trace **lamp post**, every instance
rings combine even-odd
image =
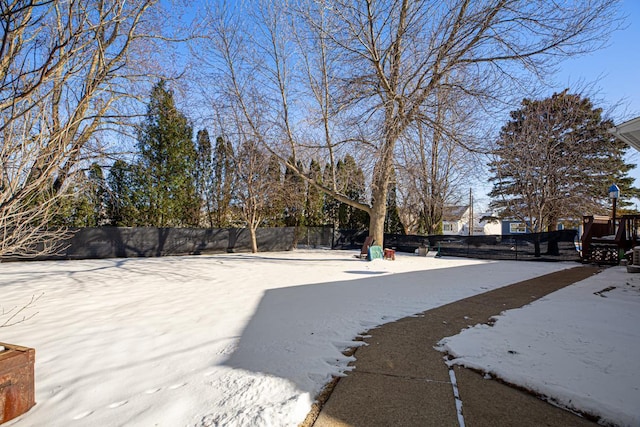
[[[614,184],[609,187],[609,198],[612,199],[612,234],[616,235],[616,204],[617,200],[619,197],[619,193],[620,191],[618,186]]]

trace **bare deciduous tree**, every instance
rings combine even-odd
[[[473,141],[474,135],[469,135],[468,128],[477,128],[473,105],[468,105],[469,98],[453,96],[445,87],[438,88],[437,103],[430,107],[425,107],[422,114],[433,116],[432,123],[438,126],[429,126],[420,121],[411,126],[399,142],[400,151],[397,157],[397,168],[404,173],[399,174],[400,186],[400,214],[407,234],[439,234],[445,205],[457,204],[461,195],[461,189],[470,187],[479,174],[477,154],[466,147],[476,145]],[[459,143],[459,139],[449,138],[450,134],[468,135],[464,145]]]
[[[62,2],[45,0],[13,0],[0,3],[0,120],[0,230],[2,237],[0,256],[10,253],[27,255],[50,251],[49,242],[61,237],[61,230],[48,230],[46,226],[56,205],[56,199],[64,193],[65,182],[82,161],[96,133],[120,122],[124,101],[133,94],[132,87],[143,74],[134,67],[136,55],[145,49],[144,39],[148,38],[149,23],[143,19],[156,0],[131,2],[124,0],[74,0]]]
[[[257,228],[263,224],[264,220],[274,213],[271,208],[273,201],[279,199],[281,188],[278,181],[280,177],[280,164],[276,163],[277,170],[274,171],[270,156],[262,146],[252,139],[241,137],[241,141],[234,157],[235,170],[239,185],[236,191],[237,202],[243,219],[250,233],[252,252],[257,254],[258,248],[256,234]]]
[[[485,105],[502,97],[529,76],[542,77],[562,57],[593,50],[601,44],[613,26],[616,0],[595,0],[587,2],[564,2],[504,0],[493,1],[325,0],[304,1],[291,5],[265,0],[247,10],[238,7],[212,17],[210,37],[213,75],[226,80],[224,99],[239,106],[255,138],[312,185],[320,185],[296,168],[296,161],[304,150],[323,147],[324,158],[331,158],[336,150],[360,154],[369,158],[373,166],[369,169],[371,204],[350,199],[330,185],[321,186],[324,191],[340,201],[370,213],[370,235],[382,244],[389,184],[399,152],[399,143],[418,122],[462,146],[468,145],[467,135],[443,126],[431,112],[438,103],[438,89],[446,89],[447,95],[470,97]],[[251,16],[250,23],[241,23],[242,14]],[[259,115],[262,120],[260,128],[254,121]]]
[[[526,67],[535,72],[542,72],[552,55],[574,53],[593,46],[595,34],[604,31],[613,2],[592,2],[583,9],[557,3],[508,1],[491,2],[462,0],[443,2],[398,0],[381,2],[363,1],[354,3],[343,1],[328,2],[335,26],[343,30],[332,33],[331,43],[344,54],[349,67],[340,68],[347,95],[345,107],[356,108],[354,117],[359,120],[370,120],[378,129],[375,150],[376,162],[372,177],[371,233],[381,242],[387,189],[396,154],[397,143],[411,125],[420,120],[462,144],[464,139],[450,129],[440,127],[438,121],[422,113],[425,103],[438,103],[437,90],[443,86],[477,98],[490,97],[495,87],[486,86],[499,78],[514,79],[520,67]]]

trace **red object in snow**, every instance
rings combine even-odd
[[[8,344],[0,343],[0,424],[15,418],[25,413],[35,405],[34,371],[35,353],[35,349]]]

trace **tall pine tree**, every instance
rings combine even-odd
[[[395,170],[392,176],[392,180],[389,185],[386,217],[385,220],[385,233],[396,234],[405,234],[404,228],[400,218],[397,204],[396,177]]]
[[[324,198],[324,194],[313,185],[308,185],[307,190],[306,204],[305,208],[307,225],[312,226],[321,226],[326,224],[326,221],[323,210]],[[323,178],[320,164],[314,159],[310,162],[309,170],[310,178],[316,182],[322,184]]]
[[[351,155],[347,154],[344,159],[337,162],[336,169],[339,190],[352,200],[356,200],[366,204],[366,187],[364,174],[362,170]],[[337,217],[340,228],[363,230],[369,228],[369,214],[344,203],[339,203]]]
[[[213,165],[212,200],[213,221],[211,223],[211,227],[227,227],[229,224],[229,213],[235,184],[234,155],[233,145],[222,137],[217,137],[215,147]]]
[[[106,203],[107,209],[107,216],[111,225],[116,226],[131,226],[144,225],[144,222],[138,213],[138,209],[142,204],[142,188],[140,188],[140,181],[136,172],[137,166],[128,163],[120,159],[115,161],[111,168],[107,180],[109,190]]]
[[[213,211],[212,189],[213,179],[213,170],[212,147],[208,131],[205,129],[197,131],[196,140],[197,156],[195,174],[196,194],[202,205],[201,213],[205,216],[206,220],[205,222],[209,227],[213,227],[212,223]]]
[[[176,108],[173,93],[167,87],[165,81],[161,81],[153,87],[145,119],[141,125],[138,134],[138,146],[140,153],[141,179],[146,197],[145,204],[139,208],[146,219],[146,225],[163,227],[172,226],[198,226],[201,203],[197,194],[196,178],[197,152],[192,139],[192,128],[186,116]]]
[[[627,173],[635,166],[624,163],[624,155],[627,147],[607,131],[614,125],[611,120],[603,118],[602,109],[594,107],[589,99],[565,90],[543,100],[524,99],[519,109],[511,112],[511,119],[501,130],[495,151],[495,159],[489,164],[492,175],[493,188],[490,195],[493,199],[491,206],[502,211],[502,216],[515,218],[527,224],[530,232],[554,230],[559,219],[568,218],[578,219],[587,214],[608,214],[610,202],[607,197],[607,188],[614,182],[620,187],[623,207],[629,198],[636,197],[640,193]]]
[[[305,225],[306,184],[300,177],[295,174],[288,167],[285,170],[282,196],[284,204],[284,222],[286,226],[295,227],[299,227]],[[292,157],[288,160],[292,164],[296,164],[297,170],[304,170],[302,163],[299,161],[295,162]]]

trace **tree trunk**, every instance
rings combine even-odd
[[[384,246],[384,228],[386,213],[386,195],[387,191],[384,187],[380,187],[374,191],[372,195],[373,199],[372,203],[372,207],[370,215],[369,235],[373,236],[376,245]]]
[[[541,249],[540,240],[541,234],[539,233],[535,233],[534,238],[534,257],[538,258],[541,257]]]
[[[252,249],[252,253],[257,253],[258,251],[256,233],[256,227],[255,229],[253,226],[249,227]]]
[[[374,175],[372,179],[372,204],[370,212],[370,216],[369,235],[374,236],[375,245],[384,246],[384,228],[387,209],[387,203],[388,189],[391,176],[393,163],[391,156],[384,155],[374,169]],[[387,142],[387,153],[393,150],[394,142]]]
[[[556,256],[560,254],[558,242],[557,237],[551,234],[552,232],[557,231],[557,220],[551,218],[548,228],[549,235],[547,239],[547,255],[556,255]]]

